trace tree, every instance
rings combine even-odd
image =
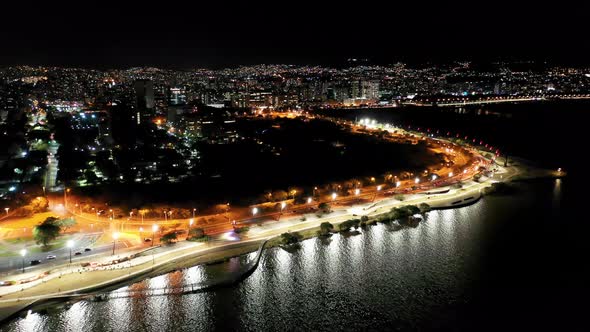
[[[161,242],[163,242],[167,244],[170,244],[177,240],[177,236],[176,232],[172,231],[165,234],[160,238]]]
[[[34,227],[33,231],[33,235],[35,240],[37,244],[42,244],[46,248],[50,242],[54,240],[58,237],[61,230],[59,223],[59,219],[55,217],[48,217],[41,223]]]
[[[339,231],[342,232],[350,230],[350,229],[353,225],[353,221],[352,220],[348,220],[341,223],[340,223],[339,227]]]
[[[421,212],[420,208],[414,205],[408,205],[397,208],[392,208],[389,214],[389,219],[391,220],[402,219],[407,218],[413,215]]]
[[[71,227],[72,227],[78,224],[77,223],[74,218],[68,218],[60,220],[57,223],[63,230],[65,232]]]
[[[44,197],[37,197],[33,199],[32,199],[30,204],[32,208],[35,213],[48,211],[47,210],[48,206],[48,200]]]
[[[418,204],[420,205],[418,206],[421,212],[421,213],[425,213],[430,211],[432,210],[431,206],[426,203],[420,203],[422,204]]]
[[[299,233],[295,232],[289,232],[281,234],[281,242],[286,245],[291,244],[297,243],[302,237]]]
[[[98,178],[93,170],[88,169],[84,171],[84,177],[86,180],[88,184],[96,184],[98,180]]]
[[[325,202],[323,202],[318,205],[319,206],[317,207],[325,213],[326,213],[330,212],[331,208],[329,204]]]
[[[188,236],[189,234],[189,238],[193,238],[196,239],[204,237],[205,235],[204,229],[200,228],[191,228],[189,231]]]
[[[320,224],[320,235],[328,235],[334,228],[334,226],[329,222],[324,222]]]
[[[282,201],[287,199],[288,198],[288,194],[286,191],[280,190],[276,190],[278,191],[273,192],[272,197],[274,200],[275,201]]]
[[[240,233],[244,233],[248,231],[249,231],[250,228],[248,226],[244,226],[242,227],[236,228],[234,229],[235,233],[240,234]]]

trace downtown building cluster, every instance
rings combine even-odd
[[[0,196],[7,197],[19,192],[26,192],[24,184],[32,183],[46,190],[59,189],[66,185],[84,186],[114,181],[144,183],[161,181],[176,182],[201,173],[199,144],[230,144],[244,140],[236,126],[236,116],[267,111],[298,111],[316,108],[371,107],[392,107],[421,101],[488,98],[492,96],[550,96],[588,94],[590,89],[590,69],[541,66],[528,63],[506,64],[498,63],[483,68],[466,62],[437,66],[410,66],[400,63],[387,66],[362,65],[339,69],[313,66],[265,65],[222,69],[170,70],[154,68],[133,68],[122,70],[102,70],[71,68],[18,66],[0,69],[0,124],[3,144],[0,150]]]

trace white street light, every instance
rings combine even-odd
[[[355,189],[355,194],[357,197],[360,193],[360,189]]]
[[[337,196],[337,194],[336,193],[332,193],[331,198],[332,196],[332,200],[335,200]]]
[[[115,253],[115,248],[116,242],[119,237],[119,233],[118,232],[114,232],[112,236],[114,240],[113,243],[113,248],[112,255],[116,254]]]
[[[417,185],[420,181],[420,179],[419,178],[415,178],[415,182]]]
[[[258,209],[259,208],[256,207],[252,208],[252,213],[254,217],[258,212]]]
[[[433,174],[432,177],[432,181],[436,180],[437,179],[437,175],[435,174]]]
[[[66,244],[69,249],[69,261],[71,264],[72,260],[72,248],[74,245],[74,241],[72,240],[68,240]]]
[[[307,202],[308,204],[312,203],[312,198],[310,197],[308,197]]]
[[[194,220],[192,217],[189,221],[189,227],[193,227],[192,226],[194,222]]]
[[[281,210],[282,210],[286,207],[286,203],[284,202],[282,202],[281,205]]]
[[[451,177],[453,176],[453,172],[450,172],[448,176]]]
[[[377,191],[380,191],[382,188],[382,186],[380,185],[377,186]]]
[[[154,246],[155,240],[155,233],[158,229],[158,225],[157,224],[153,224],[155,225],[152,225],[152,230],[153,234],[152,238],[152,242],[151,246]]]
[[[21,248],[20,253],[22,257],[22,272],[24,273],[25,269],[24,271],[25,265],[25,257],[27,253],[27,250],[26,249],[22,249]]]
[[[396,182],[396,187],[399,187],[401,184],[401,182],[399,181]]]

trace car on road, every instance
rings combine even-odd
[[[30,263],[31,266],[37,265],[42,263],[41,262],[40,260],[31,260]]]
[[[84,250],[85,252],[89,252],[93,249],[89,248],[85,248]]]
[[[48,260],[56,259],[56,255],[49,255],[45,258]]]
[[[82,255],[82,253],[78,251],[73,254],[76,256]]]

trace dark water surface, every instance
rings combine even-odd
[[[480,133],[499,132],[504,137],[495,142],[548,166],[558,163],[571,174],[562,180],[540,180],[517,183],[518,193],[510,196],[488,196],[474,205],[454,210],[433,211],[417,228],[396,229],[388,224],[369,227],[356,236],[335,235],[329,240],[311,239],[303,242],[300,249],[289,252],[277,248],[266,251],[258,269],[238,287],[198,294],[125,298],[96,303],[82,301],[65,310],[45,315],[33,314],[9,323],[2,331],[169,331],[242,330],[263,331],[298,330],[587,330],[590,281],[587,267],[590,256],[588,217],[584,166],[576,155],[568,153],[567,146],[583,138],[584,110],[590,111],[588,104],[566,105],[511,107],[500,108],[507,125],[493,117],[487,122],[479,118]],[[235,268],[241,259],[235,259],[226,264],[206,267],[201,266],[155,278],[130,286],[134,289],[164,287],[203,280]],[[456,125],[461,112],[433,111],[433,120],[455,119],[444,125]],[[396,112],[378,114],[409,121],[415,116]],[[527,122],[528,126],[521,130],[514,123]],[[465,131],[478,130],[463,124]]]

